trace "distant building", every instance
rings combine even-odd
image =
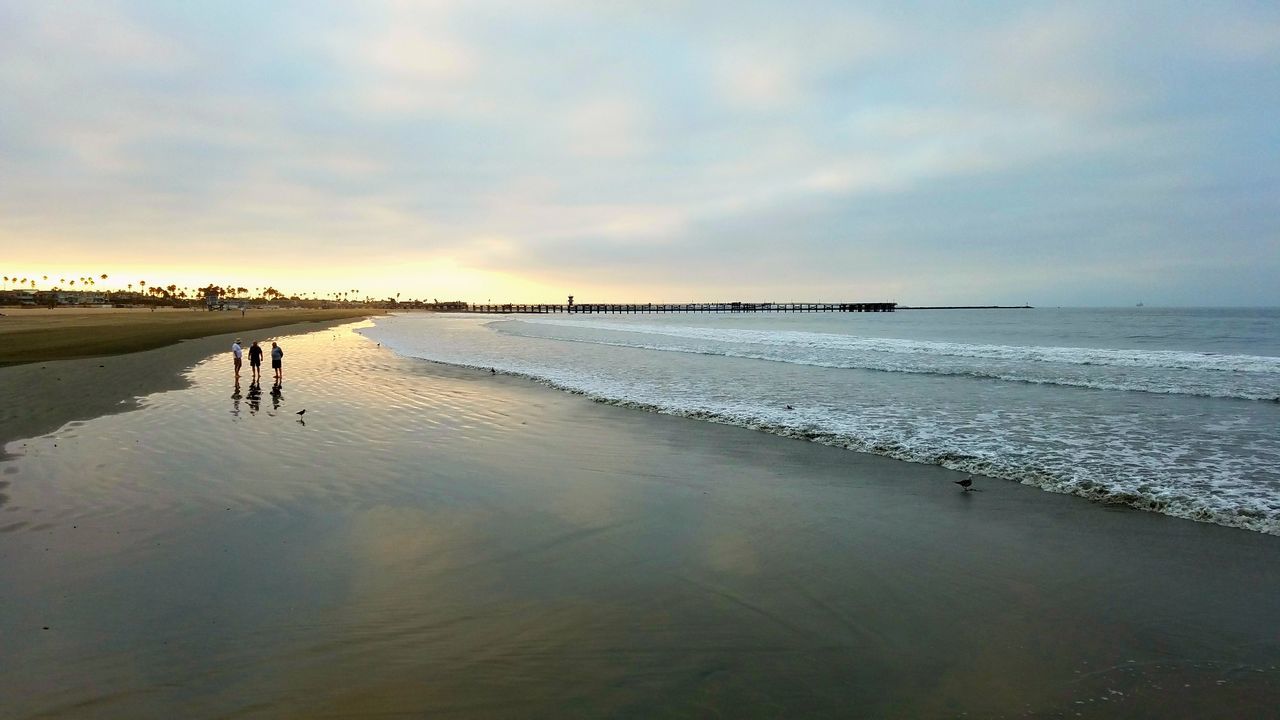
[[[12,306],[19,305],[35,305],[35,292],[24,290],[10,290],[8,291],[0,291],[0,305]]]

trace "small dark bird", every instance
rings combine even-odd
[[[785,409],[788,410],[792,410],[794,409],[793,406],[789,405],[785,405]]]
[[[300,416],[304,415],[306,412],[306,410],[305,409],[298,411],[296,414]]]
[[[969,475],[965,479],[954,481],[952,481],[956,484],[960,486],[966,491],[972,490],[973,480],[973,476]]]
[[[496,369],[492,368],[490,370],[491,375],[496,375]]]

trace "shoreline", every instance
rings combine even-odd
[[[141,351],[0,366],[0,461],[5,458],[5,445],[15,440],[37,437],[54,431],[68,423],[137,409],[140,398],[156,393],[189,387],[192,383],[183,375],[189,368],[213,354],[230,351],[230,344],[238,337],[252,333],[266,338],[324,329],[361,320],[369,315],[297,322],[223,332],[191,339],[179,339],[161,347]],[[246,361],[242,376],[248,376],[249,369]]]
[[[765,415],[698,407],[691,408],[657,399],[632,395],[577,382],[575,376],[528,373],[518,369],[499,369],[498,372],[559,391],[579,395],[600,403],[652,413],[691,418],[842,449],[849,452],[883,457],[915,465],[936,466],[993,480],[1029,486],[1041,492],[1074,496],[1101,507],[1120,507],[1249,532],[1280,537],[1280,523],[1273,506],[1268,510],[1261,501],[1255,504],[1213,503],[1191,493],[1143,493],[1132,488],[1136,484],[1113,486],[1091,481],[1082,481],[1068,472],[1040,468],[1029,462],[1017,463],[975,453],[953,452],[946,448],[914,446],[906,442],[860,437],[858,433],[808,427]],[[409,357],[439,364],[488,371],[487,365],[452,357],[447,360],[424,359],[413,353],[413,344],[405,344]],[[404,342],[394,334],[378,334],[373,327],[356,331],[393,348]],[[879,368],[865,368],[875,373]]]

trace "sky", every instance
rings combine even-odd
[[[525,2],[60,2],[0,0],[0,271],[14,277],[109,275],[109,283],[270,285],[290,293],[359,290],[359,296],[510,302],[619,302],[747,301],[894,301],[906,304],[1163,305],[1280,305],[1280,5],[1273,2],[680,2],[676,0]]]

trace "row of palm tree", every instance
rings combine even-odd
[[[37,288],[37,281],[34,277],[30,278],[4,275],[0,276],[3,280],[4,285],[4,289],[8,290],[8,286],[11,282],[18,288],[23,288],[29,286],[32,290]],[[96,280],[91,276],[84,276],[86,277],[74,278],[69,281],[64,277],[59,279],[59,284],[66,285],[73,288],[78,281],[82,287],[92,287],[97,285]],[[104,273],[98,277],[104,281],[108,279],[108,275]],[[41,280],[47,282],[49,279],[49,275],[42,275]]]
[[[286,299],[345,302],[368,302],[375,299],[370,297],[360,298],[358,289],[324,293],[312,291],[289,295],[270,286],[254,288],[252,295],[249,288],[229,283],[224,285],[212,284],[200,288],[180,287],[175,284],[160,286],[139,280],[125,284],[125,290],[132,295],[136,283],[139,293],[163,299],[201,299],[212,293],[220,298],[278,300]],[[96,288],[99,280],[106,282],[110,276],[104,272],[96,278],[89,276],[69,279],[60,277],[51,289],[55,291]],[[6,291],[11,283],[18,289],[36,290],[41,282],[50,283],[49,275],[42,275],[39,280],[33,277],[20,277],[16,275],[0,275]]]

